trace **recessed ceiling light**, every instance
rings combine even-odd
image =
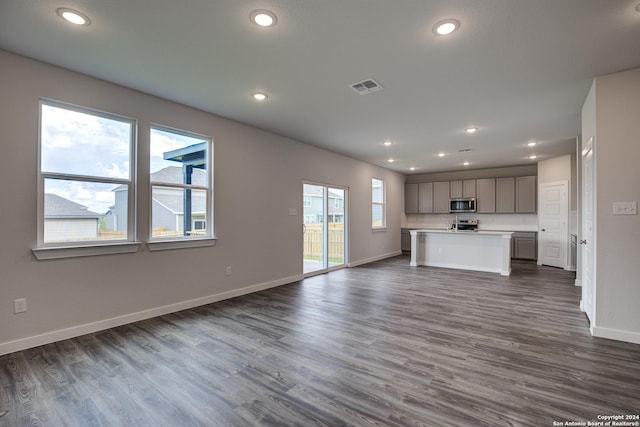
[[[388,140],[383,143],[384,146],[388,146],[392,145],[392,142]]]
[[[531,155],[530,154],[529,159],[535,159],[538,157],[535,155]]]
[[[441,152],[439,154],[438,152],[438,157],[444,157],[445,155],[445,153]]]
[[[465,166],[467,166],[471,163],[467,161],[466,161],[462,164]]]
[[[257,92],[251,95],[254,100],[259,101],[265,101],[268,97],[267,93]]]
[[[476,132],[477,130],[478,132],[478,128],[476,127],[470,127],[465,129],[466,132],[471,134]]]
[[[91,23],[90,19],[85,15],[75,10],[66,8],[57,8],[56,12],[58,16],[73,24],[86,26]]]
[[[415,171],[416,168],[412,166],[413,167],[408,168],[412,171]]]
[[[389,158],[388,161],[389,163],[393,163],[394,161],[394,159],[393,158]]]
[[[257,25],[263,27],[269,27],[273,26],[277,23],[277,19],[276,15],[272,12],[267,10],[253,10],[250,15],[250,20]]]
[[[538,144],[535,142],[529,142],[527,145],[530,147],[536,146]]]
[[[433,32],[437,35],[448,35],[452,33],[457,30],[460,26],[460,21],[453,19],[446,19],[435,24],[433,28]]]

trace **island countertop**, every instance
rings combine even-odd
[[[452,230],[434,229],[411,229],[410,232],[411,234],[416,233],[427,233],[446,234],[450,234],[454,235],[458,234],[465,235],[469,234],[470,235],[511,235],[515,232],[505,231],[483,230],[464,230],[456,231]]]

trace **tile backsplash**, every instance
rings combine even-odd
[[[478,229],[483,230],[525,231],[537,231],[538,227],[538,219],[536,214],[476,214],[467,213],[458,215],[458,219],[465,219],[474,218],[479,220],[479,224]],[[401,228],[445,229],[455,221],[455,214],[403,214],[401,216]]]

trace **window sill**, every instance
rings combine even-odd
[[[372,228],[372,232],[386,232],[387,230],[387,228],[385,227],[375,227],[377,228]]]
[[[147,246],[150,251],[170,250],[188,248],[211,247],[215,246],[217,238],[203,238],[199,239],[170,240],[159,240],[155,241],[147,242]]]
[[[37,261],[46,260],[104,255],[130,253],[136,253],[141,243],[139,242],[125,242],[123,243],[93,244],[94,245],[78,246],[44,247],[31,249]]]

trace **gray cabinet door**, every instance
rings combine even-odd
[[[418,202],[419,198],[418,191],[418,183],[406,183],[405,186],[405,213],[418,213]]]
[[[463,193],[462,197],[468,198],[475,197],[476,197],[476,180],[464,180],[463,183]]]
[[[463,196],[463,181],[459,180],[454,180],[456,181],[450,181],[450,198],[462,198]]]
[[[433,213],[433,183],[418,183],[418,213]]]
[[[512,235],[512,258],[535,260],[537,259],[537,234],[534,232],[517,232]]]
[[[508,178],[496,178],[496,213],[515,213],[515,180],[512,176]]]
[[[486,179],[476,179],[476,205],[477,213],[495,213],[496,209],[495,203],[496,195],[495,179],[491,178]]]
[[[433,190],[434,198],[433,213],[449,213],[449,182],[447,181],[445,182],[434,182],[433,185],[434,185]]]
[[[536,176],[524,176],[516,178],[516,212],[521,213],[536,213]]]

